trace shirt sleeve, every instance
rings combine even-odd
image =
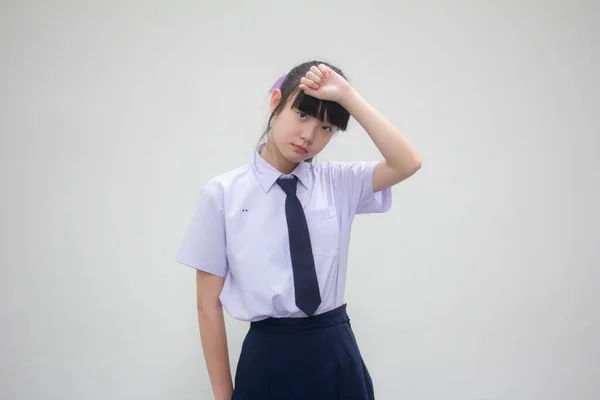
[[[197,200],[192,218],[185,233],[176,256],[176,261],[180,263],[218,276],[225,277],[228,271],[223,210],[223,197],[221,188],[216,182],[210,182],[203,187]]]
[[[374,169],[379,161],[367,161],[363,162],[329,162],[332,171],[336,198],[341,202],[345,203],[342,208],[348,210],[353,214],[384,213],[390,210],[392,202],[392,196],[390,187],[378,192],[373,192],[373,177]]]

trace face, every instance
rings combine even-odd
[[[319,153],[329,142],[337,130],[336,127],[326,122],[322,122],[315,118],[304,113],[297,109],[293,109],[288,106],[294,102],[291,97],[281,113],[272,119],[272,129],[271,138],[277,147],[282,156],[292,163],[297,163],[313,157]],[[272,93],[270,104],[271,112],[275,109],[281,98],[281,92],[277,89]]]

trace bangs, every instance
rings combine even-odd
[[[321,121],[334,126],[344,132],[347,128],[350,116],[349,112],[339,104],[333,101],[321,100],[306,94],[303,90],[299,89],[298,93],[293,102],[290,108],[295,108]]]

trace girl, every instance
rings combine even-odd
[[[415,173],[421,166],[420,157],[397,129],[357,93],[338,68],[324,62],[311,61],[297,66],[277,82],[271,90],[269,119],[266,131],[251,163],[211,179],[203,188],[196,205],[194,214],[175,260],[197,270],[197,307],[202,346],[214,395],[217,400],[286,400],[374,399],[372,381],[358,348],[343,301],[351,223],[356,214],[387,212],[391,206],[391,187]],[[312,163],[313,157],[323,150],[336,132],[346,130],[350,116],[357,120],[374,142],[384,159],[378,162],[342,162]],[[234,318],[251,323],[244,340],[233,384],[230,372],[223,308]]]

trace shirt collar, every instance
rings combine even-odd
[[[265,192],[267,192],[280,177],[284,175],[265,160],[259,153],[264,148],[265,144],[261,143],[255,152],[252,167],[259,181]],[[311,173],[312,163],[302,161],[298,164],[291,174],[296,176],[301,184],[307,189],[310,187],[312,174]]]

